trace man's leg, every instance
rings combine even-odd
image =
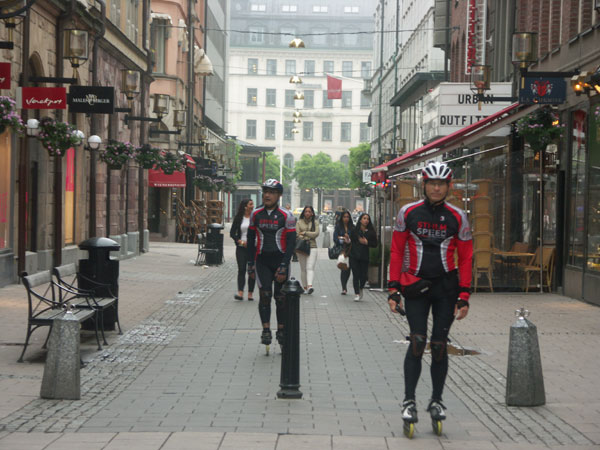
[[[406,354],[404,362],[405,394],[405,400],[415,400],[415,392],[420,375],[422,366],[422,357],[426,346],[427,326],[427,321],[430,305],[429,298],[422,298],[406,299],[404,303],[406,314],[410,329],[410,342]]]
[[[270,329],[271,306],[272,292],[272,286],[274,279],[274,274],[270,267],[258,259],[255,265],[256,282],[257,282],[259,289],[259,305],[258,303],[259,315],[264,329]]]

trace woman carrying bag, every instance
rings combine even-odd
[[[369,255],[369,248],[377,247],[378,243],[376,233],[371,221],[369,214],[363,212],[359,217],[356,225],[352,231],[350,236],[351,240],[350,261],[350,266],[352,271],[354,288],[355,294],[354,301],[361,301],[363,294],[363,289],[366,283],[368,275]]]
[[[255,205],[251,199],[245,199],[240,202],[238,210],[233,220],[230,233],[230,236],[234,241],[236,245],[236,259],[238,266],[238,278],[237,276],[238,292],[233,296],[237,300],[243,300],[243,296],[247,267],[248,253],[246,244],[248,227],[250,222],[250,216]],[[248,300],[253,301],[253,292],[255,284],[255,279],[248,277]]]
[[[354,226],[350,213],[346,210],[341,213],[334,229],[333,238],[334,246],[338,246],[341,247],[340,254],[346,257],[350,251],[351,241],[350,236]],[[347,295],[347,283],[349,279],[351,270],[348,265],[345,269],[339,265],[341,272],[340,278],[342,289],[341,295]]]
[[[296,253],[299,260],[301,271],[301,281],[307,294],[312,294],[314,290],[312,285],[314,276],[314,272],[317,256],[317,247],[316,238],[319,234],[319,223],[314,214],[314,209],[310,206],[305,206],[296,225],[297,238]]]

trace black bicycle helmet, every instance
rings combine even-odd
[[[283,186],[278,180],[274,179],[267,179],[262,185],[262,189],[273,189],[278,191],[283,194]]]

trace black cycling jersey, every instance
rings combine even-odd
[[[264,254],[280,253],[284,255],[282,262],[287,265],[289,265],[295,246],[296,236],[296,220],[291,212],[278,206],[270,211],[261,205],[252,212],[249,225],[247,238],[247,245],[249,262],[254,263],[259,255]]]

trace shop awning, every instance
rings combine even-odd
[[[187,162],[187,167],[191,168],[192,169],[196,169],[196,162],[192,156],[188,154],[185,154],[185,155]]]
[[[438,139],[424,146],[400,156],[388,162],[375,167],[370,170],[375,173],[384,171],[395,172],[402,168],[433,158],[441,153],[445,153],[460,148],[468,147],[473,144],[478,140],[534,111],[540,105],[530,105],[523,107],[518,103],[514,103],[508,107],[477,122],[461,129],[449,135]]]
[[[151,22],[155,19],[168,21],[172,26],[172,19],[170,15],[163,13],[151,12],[151,17],[150,22]]]
[[[153,169],[149,169],[149,187],[183,188],[186,187],[186,176],[185,172],[176,171],[172,174],[166,174],[160,169],[157,170]]]

